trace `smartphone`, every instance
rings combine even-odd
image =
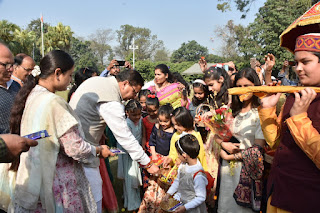
[[[124,154],[126,153],[121,150],[117,148],[110,148],[110,151],[115,154]]]
[[[289,65],[292,66],[296,66],[296,63],[293,61],[289,61]]]
[[[31,134],[29,134],[22,137],[28,138],[34,140],[45,138],[50,136],[49,135],[47,131],[48,130],[42,130]]]
[[[117,61],[119,65],[120,66],[124,66],[125,65],[125,61],[119,60],[117,60]]]

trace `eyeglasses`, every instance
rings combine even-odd
[[[30,72],[32,72],[33,69],[28,68],[30,69],[28,69],[20,65],[18,66],[22,67],[25,71]]]
[[[4,66],[6,70],[8,70],[12,68],[14,64],[12,63],[7,63],[7,64],[0,62],[0,65]]]
[[[234,71],[234,68],[230,67],[227,69],[230,71]]]
[[[135,95],[139,94],[138,93],[134,88],[132,85],[130,85],[132,88]]]

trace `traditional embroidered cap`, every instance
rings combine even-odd
[[[288,27],[280,36],[280,46],[281,46],[287,49],[291,52],[294,53],[296,45],[297,38],[303,35],[311,33],[319,33],[320,31],[320,2],[319,2],[314,5],[305,13],[301,16]],[[312,46],[312,43],[315,43],[314,40],[310,40],[306,39],[307,40],[300,40],[299,42],[300,46],[302,41],[307,42],[307,46]],[[308,49],[308,51],[314,51],[314,49],[312,50]]]
[[[320,52],[320,33],[309,33],[311,34],[307,34],[299,36],[296,41],[295,48],[294,52],[301,51],[307,51],[316,52]]]

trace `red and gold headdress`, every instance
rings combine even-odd
[[[320,33],[320,1],[314,5],[305,13],[301,16],[288,27],[280,36],[280,46],[284,47],[293,53],[296,51],[301,51],[303,50],[320,52],[319,45],[319,35],[311,34],[312,33]],[[308,33],[310,35],[304,35]]]
[[[320,33],[313,34],[311,33],[309,34],[307,34],[299,36],[296,41],[295,48],[294,52],[301,51],[307,51],[316,52],[320,52]]]

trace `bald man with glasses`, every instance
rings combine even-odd
[[[6,133],[10,133],[9,125],[10,113],[14,100],[15,97],[21,87],[19,84],[11,79],[12,73],[13,71],[14,59],[13,55],[9,49],[5,44],[1,43],[0,44],[0,101],[0,134]]]

